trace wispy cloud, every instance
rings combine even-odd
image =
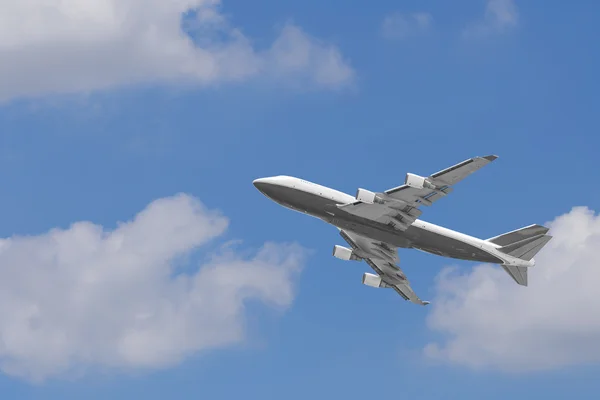
[[[545,370],[570,365],[600,362],[600,298],[597,293],[600,279],[600,265],[598,259],[598,249],[600,245],[600,216],[585,207],[577,207],[570,212],[555,219],[549,226],[554,237],[536,258],[537,265],[529,270],[529,287],[518,286],[499,266],[481,265],[462,276],[448,269],[439,278],[437,294],[429,320],[430,328],[447,335],[446,340],[429,344],[425,353],[436,359],[475,368],[491,368],[509,371]]]
[[[257,300],[283,309],[290,305],[294,297],[293,278],[303,264],[305,250],[295,245],[266,244],[252,257],[237,255],[234,247],[228,246],[197,268],[181,270],[187,255],[223,234],[228,224],[227,218],[206,208],[195,198],[183,194],[154,201],[134,218],[111,231],[90,222],[78,222],[65,229],[54,229],[41,235],[0,239],[0,370],[7,374],[35,381],[57,376],[73,377],[86,369],[146,370],[167,367],[178,363],[195,352],[220,348],[240,342],[244,337],[244,304],[246,300]]]
[[[0,5],[0,101],[20,97],[91,91],[125,85],[160,82],[206,85],[224,82],[237,82],[260,76],[302,80],[304,85],[328,88],[335,88],[351,83],[355,72],[333,44],[321,41],[307,34],[298,26],[289,23],[282,29],[272,48],[258,51],[239,28],[232,26],[220,10],[220,0],[90,0],[83,2],[68,2],[57,0],[4,0]],[[290,54],[294,55],[296,62],[289,63]]]
[[[396,12],[385,17],[381,26],[381,33],[384,38],[393,40],[404,39],[408,37],[424,33],[430,29],[433,23],[433,20],[430,14],[424,12],[407,14]]]
[[[463,31],[463,36],[468,37],[475,37],[486,36],[492,34],[497,34],[506,32],[515,27],[518,23],[518,13],[517,8],[513,0],[488,0],[486,6],[485,13],[483,19],[472,24]]]

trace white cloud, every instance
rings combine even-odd
[[[467,37],[473,37],[486,36],[492,34],[503,33],[515,27],[518,22],[518,13],[517,8],[513,0],[488,0],[487,3],[485,13],[483,19],[467,27],[463,33]]]
[[[297,26],[289,24],[284,27],[272,48],[258,51],[240,30],[230,25],[220,10],[220,0],[3,0],[0,6],[0,100],[56,93],[84,92],[124,85],[161,82],[188,83],[203,85],[244,80],[261,75],[286,78],[291,74],[304,80],[304,84],[330,88],[342,86],[352,81],[354,73],[335,46],[318,40],[306,34]],[[290,64],[285,56],[298,58],[298,62]],[[183,30],[190,32],[193,40]],[[188,15],[182,22],[182,14]],[[287,46],[282,54],[282,45]]]
[[[207,209],[195,198],[183,194],[154,201],[132,220],[110,231],[89,222],[75,223],[67,229],[54,229],[42,235],[0,239],[0,368],[4,373],[32,380],[76,374],[88,368],[145,369],[169,367],[198,351],[213,349],[238,343],[244,339],[244,305],[249,300],[257,300],[283,309],[293,301],[293,278],[303,263],[305,251],[296,245],[266,244],[254,257],[241,257],[229,245],[192,272],[185,261],[191,252],[225,232],[229,220],[215,212]]]
[[[304,34],[301,30],[294,26],[289,25],[283,28],[282,33],[270,49],[267,62],[274,75],[282,76],[295,75],[300,77],[310,70],[314,81],[319,85],[333,87],[342,85],[352,79],[354,72],[345,62],[338,50]]]
[[[446,338],[439,343],[430,343],[426,348],[426,354],[437,359],[476,368],[492,368],[511,371],[544,370],[570,365],[600,362],[600,297],[597,292],[600,279],[600,259],[597,252],[600,247],[600,216],[586,208],[578,207],[554,220],[549,226],[554,237],[536,258],[537,265],[531,269],[528,287],[519,286],[498,266],[481,265],[463,276],[447,270],[439,278],[436,301],[432,302],[433,308],[429,318],[429,327],[444,334]]]
[[[381,34],[388,39],[404,39],[410,36],[421,34],[429,30],[432,24],[432,18],[430,14],[421,12],[419,13],[406,14],[400,13],[394,13],[389,15],[384,18],[381,28]]]

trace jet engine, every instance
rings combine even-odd
[[[333,256],[339,259],[346,261],[352,260],[354,261],[358,261],[362,259],[354,254],[353,250],[342,246],[336,245],[335,245],[333,249]]]
[[[414,174],[408,173],[406,174],[405,183],[406,185],[419,189],[427,188],[430,189],[434,189],[437,187],[433,184],[427,179],[423,177]]]
[[[381,277],[377,275],[369,273],[364,273],[362,278],[362,282],[363,284],[371,287],[380,288],[386,288],[391,287],[391,286],[382,281]]]
[[[369,191],[365,189],[359,188],[357,191],[356,196],[355,196],[358,201],[369,204],[377,203],[378,204],[384,204],[384,200],[379,197],[376,193]]]

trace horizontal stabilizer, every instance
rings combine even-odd
[[[531,237],[502,247],[498,249],[504,253],[523,260],[529,261],[551,240],[552,236],[548,235],[540,235]]]
[[[527,267],[514,266],[508,265],[502,265],[503,268],[519,285],[526,286],[528,285],[528,274]]]
[[[541,235],[545,235],[550,229],[540,225],[535,224],[531,225],[491,238],[487,239],[487,241],[495,244],[501,246],[506,246],[520,241],[526,239],[534,237]]]

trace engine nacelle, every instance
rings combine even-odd
[[[384,204],[384,202],[376,193],[369,191],[365,189],[359,188],[357,191],[356,196],[355,196],[358,201],[369,204],[377,203],[378,204]]]
[[[430,181],[423,177],[414,174],[408,173],[406,174],[405,183],[406,185],[419,189],[427,188],[430,189],[434,189],[437,187],[430,182]]]
[[[342,246],[336,245],[335,245],[333,249],[333,256],[339,259],[346,261],[358,261],[362,259],[354,254],[353,250]]]
[[[377,275],[369,273],[364,273],[362,278],[362,282],[363,284],[371,287],[380,288],[390,288],[391,286],[383,281],[381,277]]]
[[[362,283],[365,285],[372,287],[379,288],[383,282],[380,276],[369,273],[364,273],[362,279]]]

